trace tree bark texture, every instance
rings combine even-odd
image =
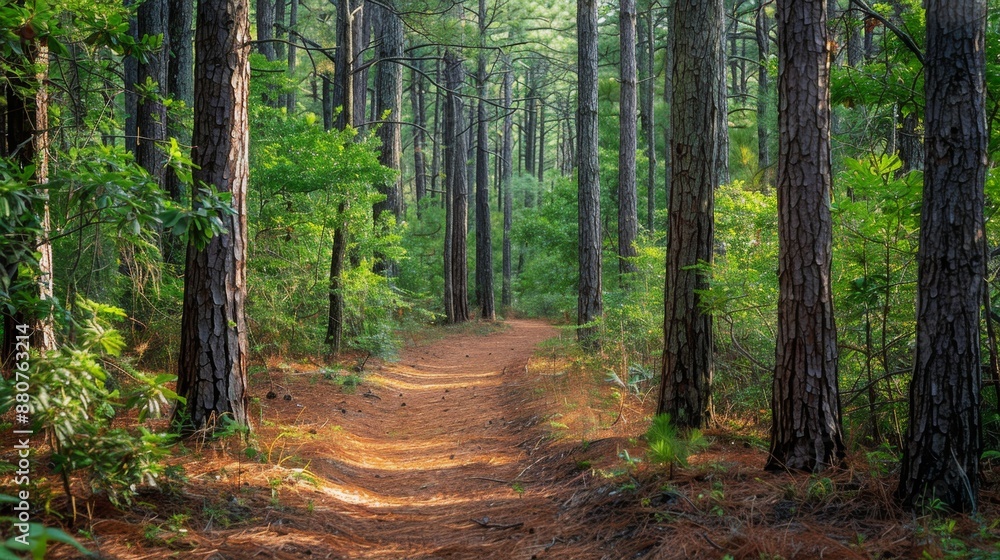
[[[162,35],[164,41],[160,48],[153,52],[147,53],[145,61],[138,65],[137,81],[138,81],[136,162],[145,169],[161,187],[165,186],[165,157],[160,144],[166,140],[167,111],[162,99],[167,95],[167,73],[169,56],[168,15],[168,8],[167,0],[146,0],[139,4],[137,12],[137,20],[140,37],[147,35]]]
[[[669,202],[664,330],[665,336],[661,388],[657,413],[669,413],[677,426],[685,428],[702,428],[711,420],[711,388],[713,368],[712,319],[701,307],[697,291],[708,288],[707,270],[696,268],[701,263],[711,264],[713,260],[714,216],[714,191],[718,184],[718,130],[722,110],[719,88],[724,86],[720,56],[723,9],[722,0],[712,0],[704,2],[675,2],[672,33],[673,53],[673,93],[671,101],[671,188]]]
[[[247,241],[246,192],[248,177],[249,8],[247,0],[200,0],[197,8],[193,150],[195,184],[205,183],[232,195],[231,204],[236,213],[223,218],[227,232],[213,237],[203,249],[189,243],[186,270],[179,360],[178,393],[186,398],[186,404],[177,413],[188,431],[215,428],[224,416],[249,427],[247,411],[247,375],[248,347],[245,308],[246,285],[245,274]]]
[[[184,102],[187,107],[193,106],[193,36],[192,27],[194,12],[194,0],[170,0],[168,10],[168,23],[169,49],[166,90],[173,98]],[[183,119],[167,113],[167,135],[176,139],[183,145],[187,145],[191,142],[190,131],[185,125]],[[170,169],[166,169],[165,189],[176,202],[183,198],[182,186],[179,177]],[[184,254],[178,250],[176,260],[180,260]]]
[[[446,275],[445,306],[449,323],[469,321],[468,290],[468,270],[466,241],[468,231],[467,134],[465,130],[464,104],[460,94],[465,74],[462,61],[453,51],[447,50],[444,59],[447,92],[445,114],[446,137],[445,160],[448,207],[448,227],[446,233],[446,265],[449,269]]]
[[[975,513],[979,487],[979,460],[982,449],[980,415],[981,364],[979,331],[984,269],[984,189],[988,135],[985,116],[984,47],[986,8],[985,0],[926,1],[925,124],[926,157],[918,264],[916,351],[910,393],[910,412],[897,496],[907,507],[922,508],[935,498],[954,511]]]
[[[24,58],[13,62],[7,77],[4,141],[7,151],[0,154],[14,161],[21,168],[35,166],[30,186],[46,197],[47,192],[50,140],[48,114],[49,96],[47,84],[48,78],[48,50],[43,40],[21,40],[21,47]],[[10,229],[12,234],[7,236],[6,250],[0,254],[0,265],[5,282],[4,291],[17,285],[19,263],[36,259],[38,278],[33,289],[40,300],[51,301],[53,297],[53,267],[52,246],[48,239],[50,226],[48,202],[43,202],[13,218],[15,222]],[[55,334],[53,317],[50,313],[40,318],[17,308],[11,313],[5,305],[2,311],[4,331],[0,349],[0,370],[10,372],[17,347],[17,325],[28,324],[31,330],[29,339],[31,347],[43,352],[55,348]],[[22,231],[29,225],[41,233],[33,236]]]
[[[123,98],[124,128],[123,132],[125,149],[132,154],[136,152],[137,114],[138,97],[136,91],[136,85],[138,78],[138,59],[134,56],[125,56],[123,60],[123,85],[124,91]],[[131,17],[129,21],[129,34],[134,41],[139,39],[137,18]],[[134,6],[137,0],[123,0],[126,6]]]
[[[779,215],[779,291],[776,366],[773,384],[771,445],[766,469],[790,469],[817,472],[838,463],[844,454],[837,368],[838,354],[831,283],[832,225],[830,206],[831,189],[829,72],[830,62],[825,1],[777,0],[778,49],[779,141],[777,188]]]
[[[413,135],[414,181],[418,217],[421,212],[421,203],[427,195],[427,185],[425,149],[426,141],[426,93],[424,86],[422,60],[418,59],[413,62],[411,85],[411,102],[414,122]]]
[[[382,165],[399,172],[401,163],[401,145],[402,67],[397,60],[403,56],[403,25],[395,10],[393,1],[389,0],[385,5],[373,3],[369,6],[377,40],[376,53],[377,58],[374,97],[376,119],[387,119],[379,124],[376,133],[381,141],[379,161]],[[373,214],[376,226],[385,219],[382,214],[391,215],[398,223],[402,217],[402,199],[401,180],[398,174],[391,183],[378,185],[379,192],[386,198],[374,205]],[[375,266],[376,272],[395,276],[394,264],[379,256]]]
[[[275,8],[274,0],[256,0],[256,23],[257,39],[258,43],[256,47],[257,51],[264,56],[269,61],[273,61],[277,60],[277,55],[274,42]]]
[[[768,192],[771,181],[770,177],[771,157],[769,143],[770,142],[768,125],[769,121],[770,95],[770,83],[767,69],[770,46],[769,31],[770,23],[765,8],[765,2],[761,0],[758,4],[755,26],[758,55],[757,81],[758,85],[756,98],[757,116],[758,168],[763,192]]]
[[[297,59],[297,50],[296,43],[298,39],[296,35],[296,30],[298,22],[298,14],[299,0],[289,0],[289,18],[287,34],[287,69],[289,77],[294,85],[295,84],[295,74]],[[296,96],[297,84],[293,86],[284,96],[286,111],[288,115],[294,114],[296,107]]]
[[[579,265],[578,288],[578,339],[586,346],[594,346],[599,328],[594,323],[601,318],[603,311],[602,286],[602,255],[600,207],[600,183],[598,150],[598,34],[597,0],[577,0],[578,56],[578,112],[577,116],[578,162],[578,253]]]
[[[638,20],[638,41],[639,51],[638,56],[639,106],[640,121],[643,134],[647,160],[646,195],[646,207],[645,226],[649,233],[653,231],[655,203],[656,165],[657,161],[656,152],[654,99],[654,60],[655,56],[653,19],[652,8],[648,2]]]
[[[486,110],[487,86],[487,60],[485,51],[481,51],[478,57],[476,79],[478,99],[477,104],[476,182],[476,288],[476,299],[480,304],[480,319],[492,321],[496,318],[495,305],[491,218],[488,166],[489,159],[488,146],[488,122]],[[484,48],[487,29],[486,0],[479,0],[479,10],[478,15],[481,41]]]
[[[512,270],[512,214],[513,196],[512,192],[513,150],[513,143],[512,84],[513,78],[509,60],[507,60],[503,83],[503,103],[504,117],[502,133],[501,166],[501,187],[503,191],[503,234],[502,257],[502,285],[501,304],[505,310],[512,306],[511,274]]]
[[[637,108],[636,13],[636,0],[621,0],[619,24],[620,28],[620,100],[619,123],[618,200],[618,257],[620,274],[635,273],[636,240],[638,227],[636,170],[637,134],[636,112]]]

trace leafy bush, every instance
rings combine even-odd
[[[35,431],[46,431],[54,445],[50,459],[56,473],[62,477],[65,490],[70,498],[70,478],[77,475],[84,479],[91,493],[104,492],[114,504],[129,503],[140,484],[154,485],[164,469],[163,461],[169,452],[171,434],[154,432],[140,425],[133,429],[114,427],[113,422],[119,414],[136,411],[139,422],[168,410],[179,397],[167,386],[174,378],[168,375],[147,376],[126,366],[118,368],[127,379],[111,377],[106,368],[112,357],[119,355],[125,344],[120,334],[110,326],[110,321],[125,316],[121,309],[81,299],[77,302],[72,326],[75,342],[30,359],[30,393],[29,410]],[[13,382],[5,382],[0,388],[0,415],[16,405]]]

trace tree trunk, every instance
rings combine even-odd
[[[248,359],[247,323],[244,310],[246,291],[245,273],[247,238],[246,191],[248,179],[248,99],[250,70],[248,61],[249,9],[247,0],[199,0],[196,26],[195,95],[193,145],[194,180],[231,194],[231,204],[236,214],[222,218],[227,232],[213,237],[203,249],[189,243],[185,281],[177,393],[186,398],[186,403],[177,409],[174,418],[182,423],[186,432],[217,429],[223,416],[248,427],[247,365]]]
[[[673,158],[667,237],[667,256],[664,329],[665,336],[661,386],[657,413],[669,413],[674,423],[682,428],[702,428],[711,420],[712,346],[712,318],[702,307],[698,291],[708,289],[708,271],[697,267],[701,263],[711,264],[713,260],[714,216],[714,191],[720,181],[718,163],[720,114],[724,109],[719,89],[725,87],[721,54],[723,6],[722,0],[713,0],[699,3],[675,2],[672,33],[673,53],[673,95],[671,101],[671,151]]]
[[[402,67],[397,60],[403,56],[403,24],[395,10],[394,0],[385,0],[385,5],[373,3],[366,8],[371,12],[372,22],[379,40],[376,51],[377,58],[374,101],[376,118],[389,120],[379,125],[376,133],[381,141],[379,161],[382,165],[399,172],[401,162],[401,145],[400,130],[402,99]],[[398,175],[388,184],[378,185],[379,192],[387,197],[374,205],[373,216],[377,229],[385,218],[383,214],[391,215],[398,224],[402,218],[402,201],[401,180]],[[395,264],[378,255],[374,271],[391,276],[396,276]]]
[[[619,118],[618,199],[618,249],[619,273],[624,276],[635,272],[636,241],[638,228],[636,170],[637,137],[636,122],[637,96],[636,23],[636,0],[621,0],[619,24],[620,28],[620,105]]]
[[[762,191],[768,193],[771,182],[770,176],[771,158],[769,146],[769,125],[770,87],[767,63],[770,45],[769,32],[770,23],[765,8],[764,0],[759,0],[756,17],[756,39],[758,50],[758,67],[757,71],[758,83],[756,102],[757,112],[758,170],[760,175]]]
[[[299,0],[290,0],[289,5],[289,17],[287,37],[288,42],[287,49],[287,69],[289,77],[293,84],[292,89],[284,94],[284,98],[286,110],[286,114],[290,116],[294,114],[296,109],[296,95],[297,85],[295,85],[295,74],[297,58],[297,50],[296,43],[298,39],[295,34],[295,30],[298,23],[298,10]]]
[[[777,180],[779,219],[779,290],[776,365],[773,387],[770,455],[765,468],[775,470],[791,469],[818,472],[839,462],[844,455],[837,371],[838,354],[831,283],[832,225],[830,203],[831,192],[829,72],[830,64],[825,2],[798,2],[791,0],[777,0],[779,74],[778,79],[779,111],[779,146]]]
[[[720,109],[717,115],[719,122],[716,131],[718,146],[716,153],[718,178],[717,184],[724,184],[729,183],[729,141],[728,118],[728,96],[726,74],[727,67],[726,36],[726,30],[725,19],[719,22],[719,38],[720,42],[718,55],[719,59],[719,86],[717,90],[718,102]]]
[[[31,295],[48,304],[53,300],[53,270],[52,247],[48,237],[50,229],[49,210],[47,195],[49,153],[48,90],[48,48],[41,40],[22,40],[20,46],[23,54],[9,64],[12,72],[6,76],[5,145],[8,150],[0,155],[9,158],[20,168],[35,167],[29,188],[36,190],[43,201],[19,215],[7,216],[14,221],[12,235],[5,236],[4,251],[0,252],[0,272],[4,277],[3,292],[16,287],[19,263],[34,261],[39,274]],[[38,316],[29,311],[5,307],[2,311],[4,331],[0,351],[0,370],[11,371],[17,350],[18,336],[24,334],[16,329],[20,324],[30,327],[29,342],[31,348],[43,352],[55,348],[54,320],[50,311]],[[36,231],[27,234],[24,230],[27,226]]]
[[[147,35],[162,35],[164,40],[161,48],[146,54],[144,61],[138,65],[137,81],[141,91],[138,96],[137,113],[137,123],[136,162],[146,170],[161,187],[165,186],[165,156],[159,144],[166,140],[167,111],[162,99],[167,95],[167,73],[169,49],[169,38],[167,33],[168,11],[167,0],[145,0],[139,4],[137,12],[138,33],[141,37]],[[147,89],[147,84],[155,84],[154,89]]]
[[[290,0],[274,0],[274,8],[275,12],[274,21],[274,29],[273,36],[278,37],[285,24],[286,3]],[[286,46],[284,42],[276,42],[274,46],[275,50],[276,60],[284,59],[286,55]],[[339,0],[337,3],[339,9]],[[340,44],[339,37],[338,44]]]
[[[366,118],[369,66],[363,63],[363,58],[371,43],[372,31],[369,8],[365,0],[354,0],[354,8],[355,13],[352,25],[354,35],[352,47],[353,57],[352,67],[356,75],[353,79],[354,95],[354,127],[364,129],[366,122]]]
[[[468,229],[467,145],[464,118],[464,105],[460,94],[465,74],[462,61],[452,50],[446,50],[444,59],[447,94],[447,105],[445,109],[446,142],[445,149],[445,161],[447,190],[448,222],[446,246],[446,264],[449,268],[446,278],[445,295],[445,309],[452,312],[446,316],[449,323],[469,321],[466,238]]]
[[[597,0],[577,0],[578,54],[578,103],[577,126],[578,150],[578,252],[579,266],[578,289],[578,338],[585,346],[592,347],[598,343],[597,337],[599,330],[595,322],[601,318],[603,311],[602,288],[602,253],[600,207],[600,181],[598,151],[598,33]]]
[[[329,347],[332,354],[336,355],[340,353],[343,344],[344,288],[343,273],[346,257],[348,223],[346,217],[348,207],[346,201],[341,201],[337,208],[337,224],[334,229],[334,235],[331,258],[331,264],[329,278],[329,309],[325,342]]]
[[[137,116],[138,98],[136,87],[138,79],[138,58],[130,55],[123,58],[123,84],[124,92],[123,97],[124,127],[123,132],[125,149],[132,154],[136,153]],[[129,21],[128,32],[132,39],[138,41],[140,37],[138,31],[138,25],[136,17],[131,17]],[[138,0],[125,0],[124,5],[129,6],[134,6]]]
[[[648,2],[643,13],[639,16],[638,39],[639,47],[638,62],[639,96],[639,110],[647,160],[646,195],[646,207],[645,226],[649,234],[653,232],[655,205],[656,165],[657,161],[656,153],[654,95],[654,60],[655,56],[652,6]]]
[[[275,20],[275,5],[274,0],[256,0],[256,23],[257,39],[258,43],[256,47],[257,51],[264,56],[269,61],[277,60],[274,40],[275,36],[274,32]]]
[[[910,411],[897,496],[908,508],[923,509],[936,499],[955,512],[975,513],[977,508],[982,432],[980,416],[981,366],[979,333],[984,269],[984,190],[988,135],[985,116],[984,47],[986,8],[985,0],[926,1],[925,144],[928,155],[925,171],[919,245],[916,350],[910,393]]]
[[[491,321],[496,319],[495,304],[491,220],[488,168],[488,123],[486,111],[487,83],[487,61],[485,50],[481,50],[477,60],[477,71],[476,78],[478,99],[477,106],[476,180],[476,298],[480,305],[480,319]],[[486,0],[479,0],[478,20],[481,46],[485,48],[485,39],[487,31],[487,23]]]
[[[425,154],[426,135],[425,131],[426,127],[425,94],[422,62],[419,58],[413,62],[411,93],[411,102],[414,122],[413,135],[413,150],[415,191],[417,214],[419,218],[421,212],[421,203],[427,195],[427,184]]]
[[[168,18],[169,53],[167,68],[167,83],[166,88],[173,98],[182,101],[190,108],[193,104],[193,34],[192,29],[194,0],[170,0]],[[190,131],[176,114],[167,113],[167,137],[176,138],[181,145],[189,145],[191,141]],[[165,189],[170,195],[172,199],[179,202],[183,199],[183,186],[173,169],[167,168],[165,179]],[[179,246],[176,251],[171,248],[171,254],[164,255],[167,262],[179,262],[184,254]]]
[[[511,287],[512,273],[512,242],[511,238],[513,197],[512,192],[513,148],[512,144],[513,136],[512,93],[512,71],[509,58],[506,62],[503,85],[503,104],[504,116],[502,138],[501,165],[501,184],[503,191],[503,232],[502,265],[502,306],[505,311],[512,306],[512,291]]]

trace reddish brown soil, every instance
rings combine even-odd
[[[88,520],[76,524],[92,537],[85,543],[105,558],[179,558],[216,559],[271,558],[482,559],[766,558],[877,558],[939,556],[951,546],[934,520],[914,518],[893,508],[888,477],[874,475],[867,464],[823,477],[763,473],[764,452],[750,438],[716,430],[713,445],[668,481],[667,468],[625,459],[644,456],[641,436],[651,415],[652,399],[630,396],[621,407],[612,386],[566,357],[573,345],[550,344],[538,354],[538,345],[550,338],[571,336],[541,322],[516,320],[485,335],[470,327],[406,348],[396,363],[370,364],[361,384],[348,392],[316,366],[274,364],[268,380],[256,379],[256,459],[250,460],[238,439],[191,446],[177,453],[189,479],[145,495],[126,513],[99,504]],[[963,518],[951,531],[969,546],[997,553],[995,528]],[[997,496],[987,491],[983,498],[984,519],[997,519]],[[67,549],[54,556],[72,557]]]

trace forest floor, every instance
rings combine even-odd
[[[761,434],[750,428],[709,430],[713,444],[670,478],[669,468],[644,462],[644,433],[654,407],[655,393],[619,400],[613,386],[568,357],[571,335],[539,321],[512,320],[504,324],[435,329],[430,339],[411,340],[394,363],[366,363],[364,373],[331,370],[317,365],[272,363],[264,379],[258,374],[253,395],[255,431],[248,445],[237,436],[178,449],[175,462],[183,465],[186,479],[142,494],[131,509],[123,512],[99,503],[70,529],[101,558],[282,559],[304,558],[451,559],[799,558],[1000,557],[1000,498],[993,483],[984,485],[980,517],[951,519],[917,518],[896,509],[891,498],[892,478],[875,459],[851,457],[849,467],[821,476],[765,473]],[[60,545],[52,557],[73,558],[72,550]]]

